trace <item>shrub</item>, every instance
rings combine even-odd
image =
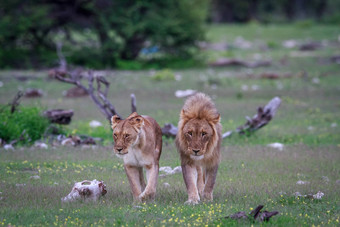
[[[173,72],[172,71],[168,69],[164,69],[164,70],[159,71],[154,75],[150,78],[153,80],[158,81],[168,81],[175,80],[175,76]]]
[[[48,120],[41,115],[42,111],[39,107],[25,107],[21,106],[18,110],[13,113],[11,113],[9,106],[1,106],[0,117],[1,120],[0,125],[0,138],[7,142],[10,142],[14,140],[18,140],[20,144],[30,144],[37,140],[41,138],[50,124]],[[19,141],[21,134],[23,139]]]

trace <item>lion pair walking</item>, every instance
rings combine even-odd
[[[211,99],[206,95],[202,93],[197,93],[187,99],[181,111],[178,126],[178,132],[176,138],[176,145],[180,155],[183,178],[187,189],[188,197],[187,204],[198,204],[201,198],[207,201],[213,201],[213,193],[218,167],[220,160],[221,133],[222,127],[220,123],[220,115]],[[129,117],[124,120],[115,115],[111,120],[114,142],[114,151],[116,155],[124,160],[124,168],[129,181],[130,187],[135,201],[146,201],[155,197],[158,178],[159,166],[159,161],[162,149],[162,135],[161,128],[153,118],[132,113]],[[143,168],[146,169],[147,184],[145,183],[143,173]]]

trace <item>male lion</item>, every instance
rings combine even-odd
[[[150,199],[154,199],[156,192],[156,188],[159,171],[159,161],[162,149],[162,135],[161,128],[154,119],[148,116],[142,116],[134,112],[127,119],[123,120],[116,115],[111,118],[111,125],[113,130],[114,146],[114,151],[116,155],[124,160],[124,166],[127,177],[129,181],[130,186],[133,196],[135,202],[142,202]],[[145,184],[143,172],[143,167],[146,169],[147,185]]]
[[[208,96],[202,93],[197,93],[187,99],[181,111],[178,126],[178,132],[176,138],[176,144],[179,154],[180,152],[181,163],[184,181],[186,185],[188,196],[187,204],[197,204],[200,200],[200,196],[207,201],[213,201],[213,190],[215,183],[218,167],[220,160],[221,132],[222,127],[220,123],[220,116],[214,104]]]

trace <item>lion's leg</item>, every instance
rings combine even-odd
[[[198,204],[198,203],[200,200],[197,187],[197,170],[195,166],[192,167],[188,165],[182,165],[182,170],[184,181],[186,185],[188,195],[188,199],[186,202],[186,204]]]
[[[134,200],[139,200],[139,196],[142,192],[142,188],[140,183],[139,174],[139,168],[137,167],[132,166],[128,165],[124,165],[125,170],[130,186],[133,196]]]
[[[153,200],[155,198],[157,183],[158,180],[159,166],[155,164],[154,165],[146,166],[146,170],[147,184],[144,191],[140,194],[139,198],[141,201],[145,201],[149,199]]]
[[[207,169],[206,170],[206,180],[204,189],[203,194],[203,196],[204,200],[208,201],[212,201],[213,199],[213,191],[216,179],[218,167],[218,165],[215,166],[211,168]]]
[[[139,169],[139,179],[141,187],[141,191],[145,191],[144,190],[146,186],[146,185],[143,172],[143,168],[141,167],[137,168]]]
[[[203,196],[204,184],[205,184],[204,180],[203,169],[201,166],[196,166],[197,174],[197,185],[198,191],[200,196]]]

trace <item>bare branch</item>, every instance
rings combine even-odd
[[[132,93],[130,96],[131,98],[131,113],[137,112],[137,107],[136,104],[137,106],[135,94]]]
[[[21,91],[18,91],[16,95],[10,104],[11,106],[11,114],[13,114],[15,112],[16,108],[19,104],[20,102],[20,98],[25,94]]]

